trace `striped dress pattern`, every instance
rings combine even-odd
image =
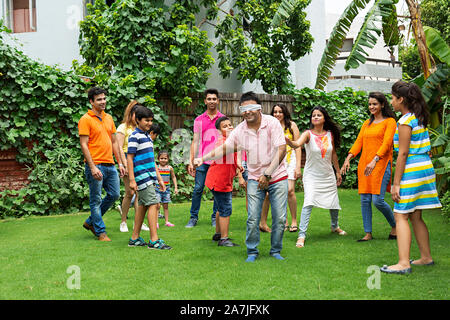
[[[412,213],[416,210],[421,209],[429,209],[441,207],[436,188],[436,178],[432,162],[428,154],[431,148],[428,129],[423,127],[413,113],[407,113],[399,119],[394,137],[394,151],[399,152],[399,142],[398,127],[401,125],[407,125],[411,127],[411,138],[408,157],[407,158],[404,172],[400,184],[400,202],[394,204],[394,212],[403,214]]]
[[[166,186],[166,187],[170,185],[170,166],[163,168],[159,166],[158,165],[158,169],[161,177],[163,181]]]

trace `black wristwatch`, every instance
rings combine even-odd
[[[268,182],[269,181],[271,180],[271,176],[267,174],[264,174],[264,175]]]

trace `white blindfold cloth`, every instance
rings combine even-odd
[[[250,104],[243,106],[239,106],[240,112],[243,113],[247,111],[250,111],[261,110],[262,108],[260,104]]]

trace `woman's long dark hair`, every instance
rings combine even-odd
[[[321,106],[317,106],[312,109],[310,116],[310,129],[313,129],[312,118],[312,113],[316,110],[320,111],[324,116],[325,123],[324,124],[324,129],[331,132],[333,137],[335,150],[336,149],[338,149],[340,145],[341,141],[340,130],[336,123],[333,122],[333,121],[326,110]]]
[[[420,124],[426,128],[429,122],[430,115],[424,98],[419,87],[414,83],[407,83],[400,80],[393,84],[391,92],[397,98],[404,97],[404,104],[411,113],[413,113],[418,120]]]
[[[292,135],[294,134],[291,125],[291,116],[289,111],[285,104],[275,104],[272,108],[271,113],[272,117],[274,115],[274,111],[275,107],[280,107],[285,118],[283,119],[285,126],[286,129],[287,127]]]
[[[377,100],[380,104],[382,107],[381,111],[384,118],[392,118],[396,119],[396,118],[395,114],[391,108],[387,99],[383,93],[379,92],[370,92],[368,98],[373,98]],[[374,117],[373,114],[370,114],[370,118],[369,125],[374,121]]]

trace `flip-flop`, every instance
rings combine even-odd
[[[410,274],[412,271],[412,269],[411,268],[407,268],[399,270],[389,269],[387,265],[384,265],[384,266],[380,268],[380,271],[385,273],[394,274],[402,274],[402,275],[406,274]]]
[[[428,262],[430,263],[422,264],[416,264],[412,262],[415,260],[410,260],[410,264],[416,266],[431,266],[435,264],[434,261]]]
[[[289,232],[297,232],[298,231],[298,227],[296,226],[292,226],[289,228]]]

